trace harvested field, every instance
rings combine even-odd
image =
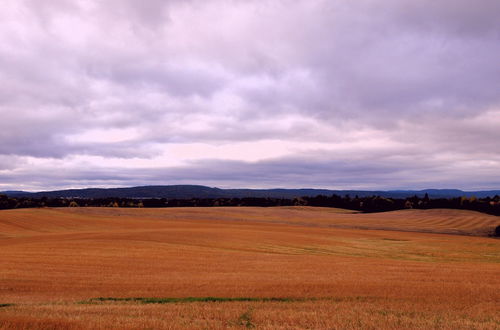
[[[500,329],[500,243],[497,239],[464,235],[484,235],[499,223],[498,218],[475,212],[454,210],[410,210],[373,214],[361,214],[339,209],[291,208],[193,208],[159,209],[82,208],[9,210],[0,212],[0,329],[38,328],[236,328],[254,327],[271,329],[310,328],[401,328]]]
[[[179,220],[192,221],[196,220],[211,221],[236,221],[298,225],[301,226],[408,231],[467,235],[488,236],[500,222],[499,217],[473,211],[446,209],[416,210],[412,209],[389,212],[373,213],[359,213],[355,211],[331,208],[309,207],[274,207],[270,208],[254,207],[215,207],[205,208],[198,208],[163,208],[159,209],[117,208],[75,208],[8,210],[2,211],[0,226],[0,233],[13,234],[17,232],[22,235],[32,232],[50,232],[92,229],[96,226],[100,230],[104,230],[108,227],[112,230],[116,229],[116,220],[120,221],[123,228],[136,228],[138,223],[121,220],[141,220],[141,226],[162,226],[156,220]],[[43,223],[36,222],[32,219],[40,219]]]

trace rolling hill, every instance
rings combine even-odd
[[[157,186],[143,186],[120,188],[92,188],[34,192],[18,191],[8,191],[0,192],[11,197],[32,197],[37,198],[41,197],[62,198],[104,198],[108,197],[125,198],[164,198],[177,199],[200,198],[238,198],[249,197],[292,198],[307,196],[328,195],[334,194],[343,196],[348,194],[352,196],[357,195],[361,197],[376,195],[389,198],[404,198],[416,195],[422,198],[426,193],[432,198],[447,198],[464,196],[469,197],[474,196],[479,198],[500,195],[500,190],[480,191],[465,191],[453,189],[400,190],[384,191],[346,190],[310,189],[223,189],[198,185],[159,185]]]

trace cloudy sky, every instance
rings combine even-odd
[[[159,184],[200,184],[222,187],[310,187],[358,189],[457,188],[468,190],[500,188],[500,1],[494,0],[171,0],[1,0],[0,11],[0,189],[37,190],[92,186],[105,187]]]

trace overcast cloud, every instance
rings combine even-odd
[[[262,0],[248,1],[226,0],[144,0],[80,1],[70,0],[3,0],[0,6],[0,190],[16,189],[37,190],[95,186],[107,187],[155,184],[203,184],[221,187],[312,187],[347,189],[459,188],[467,190],[500,188],[500,25],[498,0],[421,0],[417,1],[393,0]]]

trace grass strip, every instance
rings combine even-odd
[[[96,298],[92,298],[88,300],[77,302],[80,304],[90,304],[102,302],[136,302],[146,304],[157,304],[180,303],[207,302],[293,302],[311,300],[315,300],[315,298],[285,298],[273,297],[265,298],[243,297],[195,297],[173,298],[154,298],[134,297],[126,298],[104,297],[100,297]]]
[[[146,304],[158,304],[181,303],[210,302],[301,302],[326,300],[334,302],[353,301],[368,301],[379,300],[381,297],[361,296],[355,296],[353,297],[303,297],[299,298],[285,297],[184,297],[180,298],[166,297],[161,298],[149,297],[99,297],[77,302],[77,304],[96,304],[110,302],[132,302]]]

